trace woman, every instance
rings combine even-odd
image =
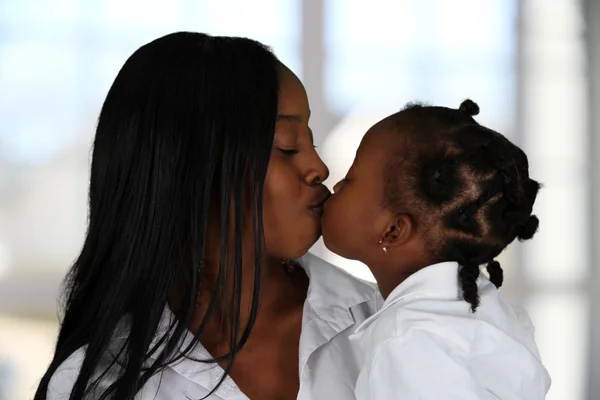
[[[351,399],[361,361],[348,339],[351,328],[373,314],[377,300],[376,290],[306,252],[319,237],[322,205],[330,194],[322,184],[329,172],[315,151],[308,123],[310,112],[306,93],[299,79],[258,42],[239,38],[213,37],[196,33],[175,33],[156,40],[137,50],[123,66],[110,90],[101,111],[94,144],[91,174],[89,228],[82,252],[67,276],[66,306],[54,357],[37,391],[35,399],[201,399]],[[281,261],[300,259],[298,264]]]

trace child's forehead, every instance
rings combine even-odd
[[[383,124],[385,120],[370,128],[364,136],[357,151],[357,157],[367,157],[381,157],[389,153],[390,149],[395,152],[400,151],[406,147],[407,141],[409,135],[405,132],[396,129],[388,124]]]

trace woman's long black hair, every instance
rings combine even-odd
[[[200,336],[225,292],[233,288],[226,321],[229,328],[229,354],[206,362],[227,361],[229,371],[235,355],[248,338],[258,311],[260,264],[263,252],[262,194],[274,133],[278,102],[277,59],[265,46],[248,39],[210,36],[198,33],[179,32],[162,37],[140,48],[126,61],[109,91],[101,111],[94,142],[89,197],[89,226],[83,249],[67,275],[64,314],[53,359],[38,388],[35,400],[46,399],[49,381],[55,371],[77,349],[87,346],[81,369],[70,396],[70,400],[86,398],[96,386],[97,363],[106,351],[114,330],[126,315],[129,319],[129,335],[119,357],[122,362],[122,375],[102,394],[101,399],[132,399],[150,377],[171,361],[194,314],[201,276],[209,211],[219,210],[222,233],[220,266],[215,290],[196,337]],[[254,287],[250,321],[239,336],[242,269],[242,213],[251,209],[255,241]],[[165,306],[183,278],[185,288],[177,321],[159,342],[167,345],[160,352],[152,342]],[[148,354],[153,353],[156,361],[148,365]],[[189,346],[182,353],[189,354]]]

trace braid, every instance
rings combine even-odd
[[[492,283],[499,288],[503,282],[503,270],[495,258],[515,239],[522,241],[531,239],[538,229],[539,220],[531,211],[541,185],[529,178],[528,161],[524,152],[500,134],[477,123],[473,118],[480,111],[476,103],[466,99],[458,110],[415,104],[390,117],[397,131],[409,131],[408,141],[411,148],[407,157],[392,157],[385,186],[384,205],[392,209],[408,209],[425,233],[428,248],[435,261],[455,260],[460,264],[459,277],[463,297],[475,312],[479,304],[477,281],[480,274],[479,266],[485,264]]]
[[[479,297],[477,284],[477,280],[480,273],[478,264],[463,264],[460,268],[459,273],[459,277],[464,300],[468,302],[471,306],[471,309],[474,314],[479,305]]]
[[[487,263],[486,269],[490,277],[490,281],[498,288],[502,286],[503,280],[503,271],[501,267],[499,262],[493,260]]]

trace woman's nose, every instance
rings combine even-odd
[[[320,184],[324,182],[329,176],[329,170],[322,160],[317,156],[317,162],[313,168],[309,172],[306,176],[305,179],[307,183],[312,186]]]

